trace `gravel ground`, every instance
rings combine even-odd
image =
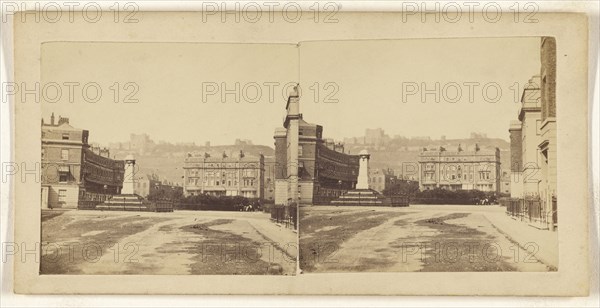
[[[278,244],[265,236],[265,230],[269,230],[270,222],[267,215],[260,213],[224,212],[204,212],[178,211],[173,213],[74,211],[42,211],[42,253],[40,274],[164,274],[173,275],[177,274],[286,275],[294,275],[296,270],[296,260],[277,248]],[[254,227],[263,225],[260,232]]]
[[[316,207],[301,207],[300,234],[301,257],[300,266],[303,272],[412,272],[416,271],[437,272],[516,271],[550,271],[554,269],[536,259],[534,248],[527,250],[512,241],[491,224],[485,215],[489,208],[478,206],[419,206],[404,208],[372,207]]]

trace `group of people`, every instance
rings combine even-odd
[[[240,211],[248,212],[259,211],[261,210],[261,206],[259,202],[255,202],[254,204],[250,203],[246,205],[242,204],[239,205]]]
[[[497,204],[497,200],[494,195],[493,197],[486,197],[481,199],[477,199],[476,202],[477,205],[486,205]]]
[[[484,199],[480,199],[478,202],[478,205],[489,205],[490,203],[489,199],[487,198],[482,198]]]

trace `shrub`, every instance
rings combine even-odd
[[[431,204],[478,204],[480,200],[487,199],[492,203],[496,203],[496,194],[493,192],[485,192],[477,190],[456,190],[454,191],[437,188],[436,189],[420,191],[416,195],[414,199],[412,199],[411,203]]]
[[[206,210],[229,211],[240,211],[245,206],[250,204],[257,205],[261,204],[257,198],[248,198],[240,196],[214,196],[203,194],[199,195],[184,197],[177,205],[176,209],[187,210]]]

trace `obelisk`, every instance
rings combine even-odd
[[[369,155],[366,149],[362,150],[359,154],[359,172],[356,187],[357,190],[364,189],[369,189],[369,165],[370,153]]]
[[[123,185],[121,192],[122,195],[134,195],[135,173],[135,160],[134,156],[130,154],[125,159],[125,165]]]

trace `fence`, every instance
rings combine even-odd
[[[411,199],[407,196],[403,195],[394,195],[389,197],[390,201],[390,205],[393,207],[405,207],[409,206],[410,200]]]
[[[553,220],[554,224],[558,225],[557,206],[557,198],[556,196],[552,196],[552,212]]]
[[[269,209],[271,216],[271,221],[282,224],[289,228],[293,227],[293,229],[297,230],[297,207],[293,206],[274,206]]]
[[[173,212],[174,210],[174,204],[173,200],[169,199],[160,199],[151,201],[150,200],[151,204],[150,208],[155,212]]]
[[[524,198],[503,198],[499,200],[501,205],[506,207],[506,214],[522,221],[526,221],[543,225],[547,225],[553,221],[555,225],[557,223],[556,202],[556,197],[552,197],[552,209],[547,208],[546,203],[544,200],[538,197],[528,197]],[[552,214],[552,221],[548,220]]]
[[[102,201],[94,200],[79,200],[78,203],[78,209],[83,210],[91,210],[95,209],[98,204],[102,203]]]
[[[78,210],[95,210],[120,211],[135,211],[158,212],[174,212],[174,201],[170,199],[161,199],[149,201],[145,200],[138,201],[138,200],[133,201],[127,198],[122,198],[122,203],[118,197],[113,197],[110,204],[104,203],[98,200],[78,200]]]

